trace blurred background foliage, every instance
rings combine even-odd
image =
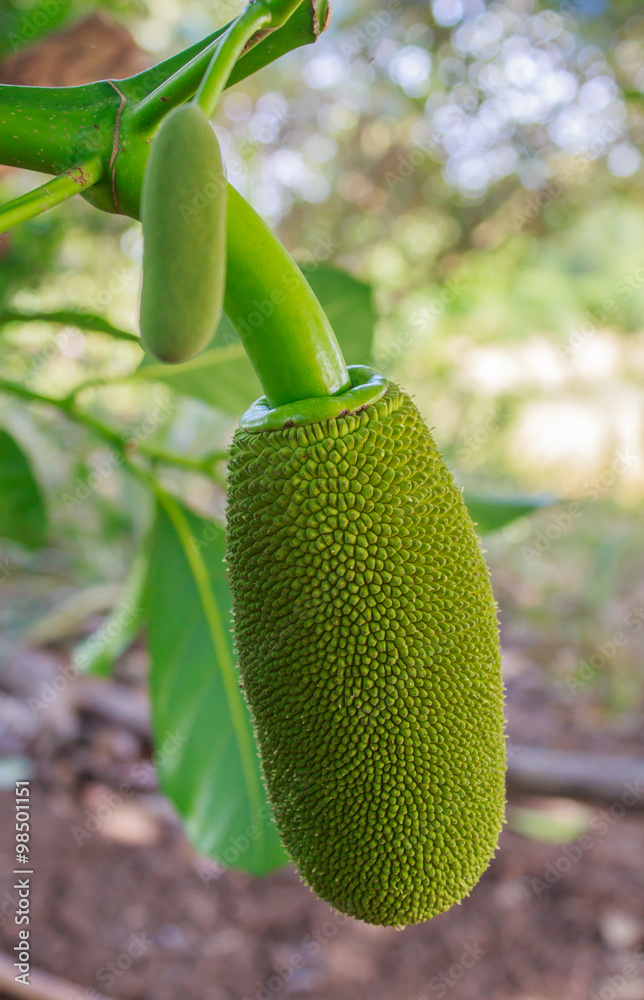
[[[574,696],[568,680],[618,632],[627,638],[574,692],[591,726],[599,719],[619,725],[641,703],[642,611],[644,368],[644,171],[639,150],[644,126],[644,18],[636,1],[568,0],[548,8],[530,0],[446,0],[374,3],[336,0],[331,30],[314,46],[294,52],[226,93],[215,122],[231,180],[269,221],[315,282],[331,263],[372,287],[375,310],[374,363],[413,392],[455,474],[464,485],[490,495],[539,495],[557,501],[488,534],[485,542],[501,607],[504,644],[535,662],[567,698]],[[201,455],[226,447],[239,412],[222,391],[246,376],[230,371],[208,404],[196,381],[132,377],[143,357],[137,344],[62,323],[16,320],[15,315],[73,309],[102,316],[121,329],[135,333],[142,249],[139,224],[100,214],[77,199],[6,235],[0,245],[0,311],[15,316],[0,328],[2,374],[46,394],[63,395],[89,379],[117,381],[84,390],[83,401],[95,416],[123,429],[138,427],[154,407],[162,414],[146,441],[179,453]],[[50,521],[48,548],[31,551],[3,541],[2,558],[21,567],[7,584],[0,627],[18,634],[76,588],[123,579],[148,515],[145,492],[110,461],[109,449],[47,407],[28,407],[2,396],[0,423],[23,445],[43,485]],[[7,67],[31,58],[37,75],[39,38],[98,14],[128,29],[148,63],[193,42],[230,19],[239,3],[163,0],[154,3],[4,0],[0,5],[0,33]],[[159,475],[197,511],[219,517],[223,510],[223,490],[196,474],[165,469]],[[35,186],[35,175],[6,169],[0,175],[3,201]],[[220,331],[214,348],[234,339]]]

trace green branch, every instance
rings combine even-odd
[[[13,309],[0,310],[0,327],[13,323],[42,322],[76,327],[93,332],[103,333],[117,339],[133,342],[140,346],[140,338],[136,335],[116,327],[99,315],[69,310],[60,310],[37,312],[29,312]]]
[[[92,156],[100,156],[104,166],[103,175],[98,183],[85,191],[84,196],[99,209],[112,213],[116,211],[110,166],[114,161],[115,143],[121,146],[119,160],[133,158],[132,169],[123,171],[122,214],[137,216],[138,191],[127,192],[128,185],[139,186],[141,169],[145,162],[147,140],[161,117],[175,105],[193,97],[208,67],[215,44],[228,31],[225,27],[161,63],[132,77],[116,81],[101,81],[74,87],[30,87],[0,84],[0,163],[57,175]],[[330,13],[327,0],[276,0],[273,6],[270,2],[273,30],[256,32],[232,71],[228,85],[238,82],[297,47],[314,42],[327,25]]]
[[[289,17],[274,31],[251,38],[246,50],[235,66],[229,81],[229,86],[239,82],[297,47],[313,43],[325,29],[329,21],[330,11],[327,0],[291,0]],[[170,97],[168,104],[172,105],[173,98],[162,91],[162,85],[175,77],[176,95],[179,103],[192,98],[207,67],[216,42],[229,30],[227,25],[154,67],[126,80],[120,81],[120,87],[129,99],[142,105],[153,93],[157,96],[148,106],[151,111],[163,96]],[[278,18],[273,13],[273,23],[277,25]],[[179,79],[184,90],[179,91]]]
[[[0,207],[0,234],[16,225],[36,217],[51,208],[67,200],[84,190],[92,186],[102,177],[103,165],[100,156],[95,156],[66,170],[58,176],[32,191]]]
[[[247,72],[239,73],[238,68],[243,52],[252,46],[266,47],[266,38],[273,33],[283,32],[288,21],[302,4],[302,0],[253,0],[233,22],[209,38],[208,43],[199,47],[192,58],[182,63],[151,92],[137,103],[127,115],[128,125],[138,132],[150,134],[170,109],[190,99],[197,93],[197,101],[210,118],[213,114],[218,98],[227,85],[246,76]],[[312,11],[308,12],[310,22],[308,38],[298,20],[296,27],[298,33],[288,40],[288,49],[314,40],[325,25],[318,22],[318,4],[312,3]],[[170,68],[173,62],[167,61],[156,69]],[[271,52],[268,62],[278,56]],[[128,85],[123,92],[129,94],[131,89]],[[193,51],[185,50],[182,57]],[[302,34],[302,40],[295,41]]]
[[[152,534],[148,531],[135,555],[129,570],[119,599],[112,609],[109,616],[99,628],[75,647],[72,654],[72,662],[76,668],[86,674],[104,677],[110,676],[115,663],[136,638],[145,621],[145,592],[148,575],[150,538]]]
[[[0,162],[36,169],[61,169],[59,159],[80,161],[79,149],[97,175],[86,182],[85,197],[102,210],[139,217],[141,187],[150,148],[150,122],[166,113],[174,102],[192,96],[207,73],[197,100],[210,112],[224,86],[240,75],[241,53],[249,46],[263,47],[266,62],[301,44],[314,40],[327,23],[328,6],[325,0],[256,0],[211,44],[218,49],[215,59],[202,43],[141,76],[120,82],[106,81],[77,88],[0,88]],[[225,307],[256,370],[271,407],[305,399],[336,395],[351,388],[347,368],[329,321],[299,269],[276,237],[237,192],[229,187],[227,252],[228,270]],[[67,183],[59,177],[44,188],[24,212],[44,211],[46,198]],[[75,408],[75,393],[65,402],[45,400],[87,423]],[[198,212],[197,199],[204,194],[196,191],[195,204],[185,206]],[[6,207],[6,218],[11,219],[11,206]]]
[[[82,410],[76,404],[74,394],[63,398],[51,397],[29,389],[20,383],[0,378],[0,392],[6,392],[30,402],[52,406],[112,445],[125,459],[129,467],[140,468],[130,461],[132,453],[137,452],[154,462],[172,466],[176,468],[201,474],[220,483],[221,479],[213,467],[219,461],[225,459],[226,452],[214,452],[200,459],[168,452],[138,441],[120,433]]]
[[[162,81],[156,89],[128,110],[126,120],[134,131],[147,135],[151,134],[168,111],[193,97],[223,33],[218,33],[214,41],[200,51],[188,62],[166,79]]]
[[[271,24],[272,19],[270,11],[260,0],[248,6],[232,24],[216,46],[209,66],[197,92],[195,101],[203,110],[208,118],[212,117],[220,97],[236,63],[250,39],[262,28]]]

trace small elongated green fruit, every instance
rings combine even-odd
[[[143,272],[140,319],[142,341],[146,349],[162,361],[174,363],[186,361],[207,346],[214,334],[222,309],[225,285],[227,188],[218,141],[203,111],[196,105],[184,105],[172,111],[163,121],[153,142],[143,182],[141,212],[144,241]]]
[[[428,919],[462,899],[476,883],[494,853],[504,813],[503,697],[495,600],[473,526],[460,493],[413,402],[391,384],[383,398],[359,411],[321,422],[255,433],[238,430],[232,446],[229,473],[227,560],[234,599],[235,633],[243,684],[253,716],[268,790],[284,844],[308,885],[340,911],[371,923],[400,926]]]

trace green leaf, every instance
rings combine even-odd
[[[59,310],[47,312],[30,313],[12,309],[0,310],[0,327],[13,323],[43,322],[77,327],[81,329],[108,334],[116,338],[135,342],[140,345],[140,338],[134,334],[116,327],[100,315],[72,310]]]
[[[373,302],[372,290],[370,285],[331,265],[319,265],[315,267],[302,267],[303,272],[326,313],[340,344],[347,364],[369,364],[371,360],[376,313]]]
[[[218,409],[237,417],[262,395],[261,384],[228,318],[223,316],[209,348],[202,354],[183,364],[175,365],[162,364],[147,354],[135,376],[162,381],[178,393],[197,398]],[[364,364],[370,361],[375,320],[371,289],[369,285],[330,265],[323,265],[303,271],[326,312],[335,331],[348,364]]]
[[[257,398],[262,395],[261,385],[241,344],[237,342],[227,346],[214,346],[184,364],[168,365],[157,361],[148,355],[136,373],[137,377],[163,382],[178,393],[202,400],[213,407],[237,417]]]
[[[161,786],[182,816],[189,838],[198,851],[215,857],[220,863],[257,875],[263,875],[286,863],[262,781],[249,712],[240,689],[231,640],[231,595],[225,579],[223,527],[191,514],[168,495],[161,494],[152,541],[147,595],[153,722]]]
[[[478,528],[479,534],[486,534],[497,530],[514,520],[528,515],[539,508],[550,505],[556,502],[553,497],[541,496],[534,497],[485,495],[464,490],[464,499],[472,519]]]
[[[120,598],[102,625],[93,633],[75,647],[72,656],[74,666],[80,671],[97,676],[110,676],[115,663],[132,643],[145,624],[144,601],[144,593],[148,575],[149,555],[145,543],[137,553],[132,564]]]
[[[508,824],[513,831],[531,840],[555,843],[569,843],[577,839],[588,829],[593,816],[593,811],[589,806],[564,800],[558,801],[550,801],[547,807],[539,808],[512,806],[508,810]]]
[[[43,497],[28,460],[14,439],[4,431],[0,431],[0,537],[16,541],[29,548],[33,548],[43,545],[45,541],[47,520]]]

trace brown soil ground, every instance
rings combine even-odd
[[[87,988],[87,994],[142,1000],[420,1000],[449,995],[454,1000],[518,998],[522,1000],[586,1000],[595,994],[603,1000],[644,1000],[644,814],[632,814],[590,831],[590,846],[584,851],[525,838],[506,828],[498,854],[483,879],[464,903],[428,923],[401,931],[376,928],[336,915],[287,869],[260,881],[233,871],[222,874],[192,852],[170,807],[158,793],[151,768],[128,799],[115,800],[114,789],[130,779],[137,761],[150,752],[138,714],[107,722],[100,705],[117,693],[134,709],[142,704],[143,654],[135,649],[120,665],[120,683],[93,682],[94,711],[82,706],[76,683],[34,727],[25,708],[29,694],[60,669],[59,654],[5,650],[4,693],[0,706],[0,753],[30,759],[33,769],[33,965]],[[593,749],[637,749],[642,739],[634,718],[622,733],[592,733],[592,717],[571,720],[572,709],[525,664],[508,684],[509,735],[518,742]],[[13,868],[13,793],[7,790],[1,798],[0,862],[3,873]],[[9,955],[17,938],[12,915],[0,920],[0,948]],[[0,903],[12,901],[11,877],[0,883]],[[98,829],[88,833],[86,824],[98,812],[104,817]]]

